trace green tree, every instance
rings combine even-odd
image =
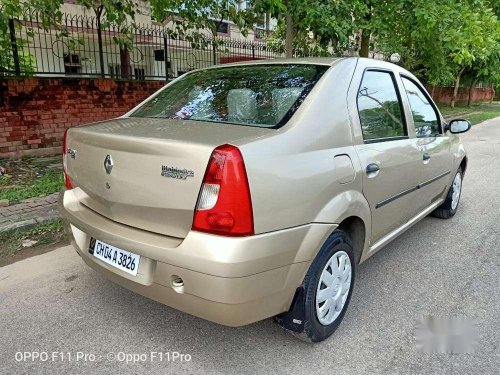
[[[244,34],[268,13],[277,20],[278,25],[271,43],[278,45],[285,41],[285,50],[287,57],[291,57],[295,54],[317,54],[342,53],[350,47],[356,27],[353,21],[353,15],[359,7],[364,7],[358,0],[354,0],[349,2],[320,0],[257,0],[251,1],[246,9],[240,9],[238,0],[224,0],[220,1],[194,0],[183,1],[175,0],[151,0],[153,16],[159,21],[172,23],[173,27],[172,34],[177,35],[186,35],[192,39],[197,35],[197,31],[209,30],[213,36],[217,36],[217,25],[224,20],[233,21]]]
[[[492,37],[495,41],[494,46],[490,49],[488,54],[484,54],[474,61],[472,65],[468,68],[466,73],[469,79],[468,107],[471,104],[472,94],[477,82],[481,81],[490,85],[495,93],[495,88],[500,87],[500,22],[497,21],[500,19],[500,2],[492,0],[488,3],[493,13],[496,17],[496,31],[493,32]],[[492,98],[493,101],[494,94]]]
[[[35,11],[39,13],[39,19],[43,27],[47,28],[54,24],[60,22],[62,15],[60,8],[63,0],[34,0],[27,2],[16,0],[0,0],[0,74],[13,72],[15,68],[13,52],[13,48],[16,48],[19,59],[19,65],[23,74],[30,74],[35,70],[36,64],[35,57],[27,50],[26,45],[31,34],[28,32],[25,38],[16,37],[16,42],[14,45],[11,40],[11,29],[18,30],[19,26],[13,20],[20,17],[25,13]]]
[[[119,1],[113,0],[78,0],[79,4],[94,11],[96,18],[97,28],[98,46],[102,49],[102,36],[101,29],[114,24],[120,31],[119,35],[113,35],[113,40],[120,48],[120,56],[121,74],[123,78],[128,78],[131,76],[130,55],[129,51],[133,41],[133,34],[134,26],[133,22],[136,14],[136,4],[131,0],[123,0]],[[103,51],[99,52],[101,70],[104,65]]]
[[[24,75],[32,72],[36,64],[35,57],[29,53],[25,47],[33,34],[28,30],[25,37],[20,37],[20,33],[16,33],[16,45],[12,46],[10,31],[13,24],[17,31],[20,26],[15,20],[22,19],[24,15],[36,13],[43,29],[54,29],[58,31],[58,36],[62,38],[70,38],[69,45],[82,42],[74,38],[63,28],[61,6],[64,0],[32,0],[28,1],[16,0],[0,0],[0,70],[10,72],[14,69],[13,54],[13,48],[17,47],[21,70]],[[136,12],[136,3],[132,0],[78,0],[78,4],[90,9],[94,9],[99,29],[114,23],[121,31],[119,36],[114,36],[114,41],[122,47],[131,43],[131,33]]]
[[[391,12],[372,12],[372,18],[369,26],[374,35],[374,40],[376,47],[388,56],[392,53],[397,52],[402,56],[402,64],[407,68],[415,72],[428,83],[435,85],[454,83],[454,93],[451,105],[454,106],[462,75],[476,64],[482,69],[486,66],[490,67],[495,62],[490,58],[498,43],[498,19],[486,0],[444,0],[437,2],[433,0],[400,1],[384,2],[385,6],[390,6]]]
[[[334,54],[341,55],[352,47],[353,37],[358,28],[354,15],[364,10],[365,6],[358,0],[348,1],[309,0],[305,1],[295,0],[256,0],[252,2],[255,13],[269,13],[278,20],[277,37],[285,41],[285,49],[287,57],[304,54]]]
[[[111,24],[115,24],[123,28],[135,19],[136,11],[136,3],[132,0],[78,0],[78,3],[88,9],[92,9],[100,23],[104,28]]]
[[[219,1],[201,0],[151,0],[152,16],[158,21],[172,24],[171,34],[175,36],[187,36],[203,38],[202,30],[207,30],[215,37],[220,24],[225,20],[235,23],[244,35],[247,35],[248,30],[257,21],[257,17],[252,8],[244,9],[240,9],[240,0],[223,0]]]

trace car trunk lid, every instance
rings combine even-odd
[[[67,148],[76,151],[75,158],[68,157],[68,173],[74,187],[79,188],[85,193],[81,203],[100,214],[112,220],[138,228],[175,237],[184,238],[191,229],[194,211],[204,174],[212,151],[219,145],[228,143],[236,145],[269,134],[272,130],[259,128],[216,123],[165,119],[135,118],[124,118],[79,128],[73,128],[68,132]]]

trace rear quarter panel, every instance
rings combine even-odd
[[[360,166],[354,150],[346,99],[346,95],[356,64],[357,59],[346,59],[338,62],[324,75],[289,122],[274,134],[251,143],[239,145],[244,157],[251,191],[256,233],[268,232],[311,223],[337,223],[354,212],[369,222],[369,211],[365,200],[361,193],[361,179]],[[352,179],[336,172],[335,155],[347,155],[352,160]]]

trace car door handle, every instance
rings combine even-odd
[[[423,161],[427,161],[431,159],[431,156],[427,153],[423,153]]]
[[[380,168],[378,164],[374,163],[370,163],[372,164],[367,165],[366,170],[366,174],[369,175],[373,175],[379,172]]]

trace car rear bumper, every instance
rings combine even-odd
[[[111,280],[135,292],[187,313],[227,326],[240,326],[270,317],[288,310],[296,289],[301,283],[312,259],[323,242],[336,226],[331,224],[312,224],[248,237],[236,238],[217,236],[191,231],[184,240],[141,230],[118,223],[100,215],[80,203],[79,196],[82,192],[77,189],[61,191],[59,206],[64,225],[77,252],[89,266],[102,273]],[[130,275],[105,263],[91,255],[88,250],[91,236],[117,247],[142,255],[137,276]],[[180,277],[183,281],[183,287],[173,287],[173,280]]]

